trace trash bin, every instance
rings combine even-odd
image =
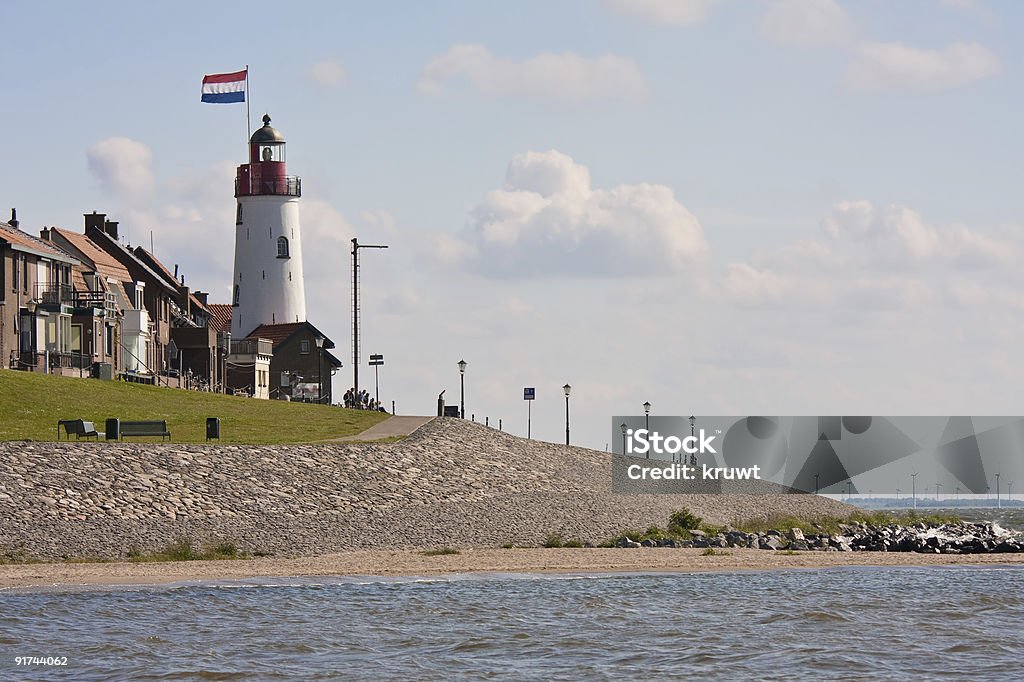
[[[119,418],[107,418],[105,424],[105,436],[107,440],[119,440],[120,436],[119,422]]]
[[[208,417],[206,420],[206,440],[208,441],[212,439],[220,439],[220,426],[221,428],[220,418],[212,417]]]

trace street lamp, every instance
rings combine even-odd
[[[465,370],[468,363],[461,359],[458,363],[460,374],[460,418],[464,419],[465,415],[464,392],[464,380]]]
[[[691,444],[695,442],[695,424],[696,418],[692,414],[689,418],[691,429]],[[691,453],[690,458],[690,462],[691,466],[696,466],[697,460],[696,453]]]
[[[651,404],[648,400],[643,405],[644,410],[645,414],[645,429],[649,431],[649,416],[651,408]]]
[[[565,412],[566,418],[566,445],[570,445],[570,432],[569,409],[569,399],[571,390],[571,386],[567,382],[563,387],[566,408]]]
[[[323,379],[322,375],[323,353],[324,337],[318,336],[315,340],[316,347],[318,348],[318,404],[323,402]]]
[[[623,444],[622,451],[623,455],[626,455],[626,433],[628,428],[626,423],[622,423],[620,426],[622,437]]]

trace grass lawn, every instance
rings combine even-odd
[[[262,400],[112,381],[63,377],[0,369],[0,440],[23,440],[52,441],[57,439],[56,426],[60,419],[82,419],[94,422],[98,431],[104,430],[105,419],[115,417],[125,420],[166,420],[174,442],[205,442],[206,417],[220,417],[222,443],[266,444],[310,442],[357,434],[388,417],[385,413],[353,410],[321,405]],[[131,441],[160,442],[158,437],[135,437]]]

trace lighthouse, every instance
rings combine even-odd
[[[286,175],[285,142],[282,133],[270,125],[270,115],[263,115],[263,128],[255,131],[250,138],[248,163],[238,166],[235,183],[236,213],[235,253],[234,257],[232,335],[236,338],[243,338],[261,324],[279,324],[307,321],[303,275],[299,205],[301,182],[299,177]]]

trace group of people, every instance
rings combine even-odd
[[[352,409],[364,409],[378,411],[386,411],[381,405],[379,401],[372,399],[367,390],[361,390],[357,392],[354,388],[350,388],[344,395],[343,401],[344,407]]]

